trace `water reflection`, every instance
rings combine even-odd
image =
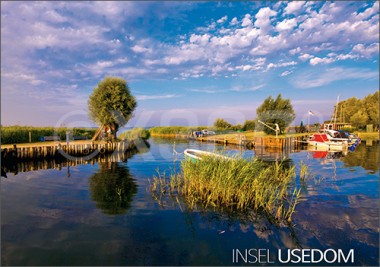
[[[345,166],[351,167],[360,166],[367,170],[371,173],[376,173],[379,169],[379,143],[376,144],[372,146],[365,146],[365,144],[362,144],[357,147],[353,153],[348,153],[348,155],[347,156],[342,158],[343,163],[344,161]]]
[[[115,153],[107,155],[103,154],[99,154],[95,157],[90,158],[84,157],[78,157],[73,160],[68,159],[63,157],[49,158],[37,160],[38,159],[27,159],[19,160],[15,161],[5,160],[1,162],[1,177],[7,177],[7,173],[12,173],[16,175],[20,172],[24,172],[53,169],[60,170],[66,167],[68,172],[66,176],[70,177],[70,168],[75,166],[88,164],[95,165],[96,163],[117,162],[126,162],[130,158],[137,153],[145,153],[149,151],[149,145],[147,142],[143,142],[143,145],[140,145],[141,149],[134,150],[123,153]]]
[[[130,174],[128,168],[116,162],[108,162],[104,163],[99,163],[99,171],[89,178],[89,182],[92,200],[96,201],[96,206],[106,214],[112,215],[125,213],[129,209],[134,196],[137,192],[137,184]]]

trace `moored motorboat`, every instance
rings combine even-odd
[[[331,150],[341,150],[348,149],[349,145],[347,140],[334,139],[330,138],[329,137],[327,133],[318,133],[312,135],[307,142],[311,146],[313,146],[317,148]]]
[[[215,157],[221,159],[227,160],[231,159],[231,158],[215,153],[211,152],[194,149],[186,149],[184,152],[185,157],[189,158],[193,161],[195,162],[201,160],[202,160],[203,157]]]

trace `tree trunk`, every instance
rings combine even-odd
[[[112,123],[110,126],[111,131],[109,135],[109,139],[110,137],[113,141],[114,140],[116,139],[116,135],[119,127],[118,126],[116,123]]]

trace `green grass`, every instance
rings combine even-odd
[[[190,210],[198,207],[198,205],[203,208],[213,208],[231,211],[250,212],[248,211],[263,212],[278,221],[282,221],[291,222],[291,218],[299,201],[300,193],[299,189],[294,188],[294,179],[296,175],[296,170],[294,166],[288,167],[281,163],[269,164],[253,158],[248,160],[240,157],[234,157],[233,160],[222,160],[215,157],[206,157],[200,161],[194,162],[188,159],[181,162],[181,172],[172,174],[167,179],[166,175],[160,175],[153,177],[151,184],[151,189],[154,198],[161,202],[165,196],[169,196],[173,197],[178,201],[179,197]],[[305,168],[302,172],[306,173]]]
[[[379,132],[353,132],[357,135],[363,140],[365,141],[366,140],[379,140]]]
[[[134,140],[140,138],[141,138],[145,140],[149,138],[150,136],[150,132],[144,128],[138,127],[139,128],[134,128],[128,131],[124,132],[119,135],[119,138],[122,139]]]
[[[29,131],[31,134],[31,142],[40,142],[40,137],[58,135],[61,140],[65,140],[66,136],[66,131],[71,131],[74,136],[85,136],[89,139],[91,139],[97,129],[89,128],[68,128],[62,127],[58,128],[50,127],[43,127],[21,126],[1,126],[0,132],[1,134],[1,144],[29,143]]]

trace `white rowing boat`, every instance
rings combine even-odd
[[[194,161],[202,160],[202,157],[208,156],[209,157],[215,157],[226,160],[232,159],[231,158],[215,153],[194,149],[186,149],[184,152],[185,157],[187,157]]]

